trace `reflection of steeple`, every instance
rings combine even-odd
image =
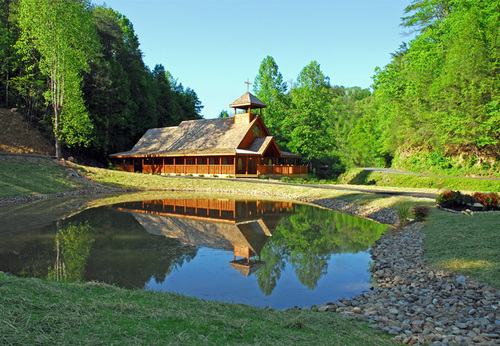
[[[131,213],[142,226],[150,233],[178,239],[183,243],[194,246],[234,251],[234,261],[229,263],[247,277],[264,262],[253,260],[250,257],[259,256],[265,244],[274,231],[282,216],[292,213],[293,205],[287,202],[239,201],[198,199],[184,200],[161,200],[138,202],[132,202],[114,205],[117,209]],[[243,260],[236,260],[236,257],[243,257]]]
[[[258,260],[248,260],[245,258],[237,260],[236,260],[229,262],[230,265],[239,272],[243,275],[247,277],[258,270],[258,269],[264,265],[265,265],[265,262]]]

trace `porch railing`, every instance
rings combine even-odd
[[[259,175],[263,174],[268,175],[288,175],[307,174],[307,166],[284,165],[258,165],[258,171]]]
[[[228,165],[164,165],[143,165],[143,173],[160,174],[212,174],[231,175],[235,175],[234,168],[234,164]]]

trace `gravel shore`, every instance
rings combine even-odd
[[[405,344],[421,344],[444,345],[452,344],[467,345],[491,345],[500,344],[500,290],[460,275],[431,268],[424,258],[423,242],[425,237],[420,231],[424,224],[412,223],[406,227],[385,232],[370,251],[374,262],[371,272],[377,283],[370,292],[354,297],[311,308],[318,311],[336,311],[348,318],[369,322],[372,328],[385,330],[394,335],[395,339]]]

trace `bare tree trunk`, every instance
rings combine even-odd
[[[54,105],[55,120],[54,125],[55,145],[55,152],[57,159],[61,159],[62,157],[61,149],[60,145],[59,134],[59,112],[57,106]]]
[[[62,108],[62,98],[60,94],[62,91],[62,87],[57,79],[58,71],[54,63],[52,66],[52,75],[50,79],[50,85],[52,96],[52,101],[54,112],[54,125],[55,147],[55,152],[57,160],[62,158],[60,140],[60,115]]]

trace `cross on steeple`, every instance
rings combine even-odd
[[[249,88],[251,84],[252,84],[254,83],[250,83],[248,78],[247,77],[247,81],[244,83],[247,84],[247,92],[249,92]]]

